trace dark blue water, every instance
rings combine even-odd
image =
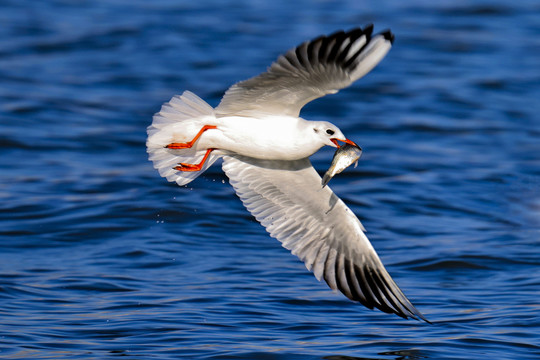
[[[540,3],[536,1],[275,1],[12,1],[0,1],[0,357],[12,359],[101,359],[122,356],[145,359],[540,359]],[[372,73],[347,90],[308,105],[302,116],[332,121],[365,150],[358,167],[333,178],[332,187],[362,220],[374,245],[395,280],[433,326],[366,309],[321,284],[245,211],[218,165],[184,189],[168,183],[152,168],[145,151],[145,130],[164,101],[188,88],[215,106],[230,84],[262,72],[281,52],[315,36],[372,22],[378,31],[390,27],[397,36],[393,50]],[[312,158],[315,167],[324,173],[334,152],[326,148]]]

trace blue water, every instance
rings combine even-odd
[[[537,1],[277,1],[267,2],[102,0],[98,1],[11,1],[0,2],[0,359],[102,359],[123,356],[139,359],[540,359],[540,5]],[[365,150],[359,165],[332,179],[331,186],[363,221],[371,240],[392,276],[432,325],[366,309],[320,283],[246,212],[218,165],[184,189],[163,180],[152,167],[145,152],[145,130],[164,101],[188,88],[215,106],[230,84],[260,73],[283,51],[318,35],[373,22],[377,31],[390,27],[397,37],[392,51],[373,72],[347,90],[307,105],[303,117],[332,121]],[[317,170],[325,172],[334,152],[328,147],[311,158]]]

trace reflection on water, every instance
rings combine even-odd
[[[429,357],[425,355],[419,350],[400,350],[396,351],[381,352],[378,355],[384,356],[375,358],[371,357],[367,358],[367,357],[344,356],[342,355],[326,356],[322,358],[328,360],[391,360],[389,359],[398,360],[411,360],[428,359]]]

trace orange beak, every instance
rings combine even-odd
[[[335,138],[331,138],[333,139],[329,139],[338,147],[336,148],[340,148],[338,141],[341,141],[348,144],[353,146],[358,147],[358,145],[352,141],[348,139],[343,140]]]

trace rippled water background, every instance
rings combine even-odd
[[[14,359],[113,358],[117,356],[145,359],[540,359],[540,4],[536,1],[272,1],[12,1],[0,2],[0,357]],[[389,27],[397,34],[394,49],[372,73],[347,90],[312,103],[302,112],[305,118],[331,120],[365,149],[361,163],[332,180],[332,187],[362,220],[374,245],[396,281],[433,325],[365,309],[322,285],[246,212],[218,165],[184,189],[164,181],[151,166],[145,152],[145,129],[162,103],[187,88],[215,105],[230,84],[262,72],[281,52],[315,36],[372,22],[378,31]],[[326,148],[312,158],[317,169],[324,173],[334,152]]]

